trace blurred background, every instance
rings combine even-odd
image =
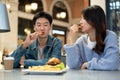
[[[119,39],[120,33],[120,0],[0,0],[0,4],[2,3],[6,4],[7,8],[7,10],[10,26],[10,32],[0,32],[0,55],[1,55],[4,53],[9,54],[19,46],[24,40],[27,34],[34,32],[33,30],[33,26],[31,22],[33,17],[36,12],[41,11],[45,11],[49,13],[53,16],[53,22],[52,26],[53,30],[50,33],[50,34],[59,38],[63,41],[63,45],[66,44],[67,40],[67,36],[68,30],[69,27],[74,24],[79,23],[80,19],[80,12],[82,9],[91,5],[100,5],[104,10],[106,14],[108,23],[108,29],[113,30],[118,36],[118,41],[120,41],[120,38]],[[79,36],[80,36],[80,34],[76,35]],[[120,46],[120,42],[118,43]],[[63,53],[64,55],[64,51],[63,49]],[[1,60],[1,56],[0,57]]]

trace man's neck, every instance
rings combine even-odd
[[[43,48],[46,46],[48,38],[38,38],[38,42],[40,47]]]

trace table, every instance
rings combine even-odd
[[[120,71],[102,71],[86,70],[69,70],[65,73],[63,74],[47,75],[37,75],[25,74],[20,70],[22,69],[15,69],[12,71],[6,71],[2,69],[1,71],[0,69],[0,80],[120,80]]]

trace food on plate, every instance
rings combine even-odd
[[[54,65],[49,65],[47,64],[43,66],[32,66],[28,68],[29,70],[38,71],[59,71],[65,68],[65,67],[64,63],[59,60],[59,63],[54,63],[57,65],[52,66]],[[53,58],[53,60],[54,60],[54,59]],[[51,63],[51,60],[50,61]],[[55,59],[55,61],[56,61],[56,60]],[[48,60],[48,62],[49,62],[49,61]]]
[[[56,67],[59,67],[60,69],[64,69],[65,67],[64,63],[62,61],[61,63],[56,65]]]
[[[54,58],[49,59],[47,63],[47,65],[51,65],[54,66],[61,63],[61,62],[58,58],[52,57]]]
[[[29,70],[42,71],[60,71],[61,69],[61,68],[49,65],[44,65],[46,66],[35,66],[29,67]]]

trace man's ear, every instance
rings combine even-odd
[[[53,28],[51,24],[50,26],[50,30],[54,29]]]
[[[33,25],[34,31],[36,31],[35,26],[36,25]]]

